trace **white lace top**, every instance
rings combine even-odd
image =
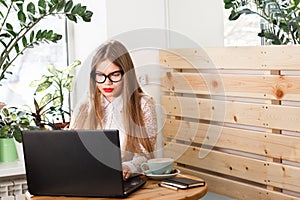
[[[103,106],[105,110],[104,115],[103,121],[102,121],[104,129],[119,129],[120,144],[122,155],[123,164],[129,167],[133,173],[137,173],[141,172],[140,165],[149,159],[144,155],[134,154],[131,160],[126,160],[125,156],[125,136],[126,138],[123,122],[123,118],[122,113],[123,103],[122,96],[119,97],[110,102],[103,98]],[[153,99],[147,95],[143,95],[141,99],[141,105],[143,113],[144,119],[145,128],[151,144],[154,147],[156,143],[157,133],[157,117],[155,109],[155,105]],[[79,108],[73,115],[70,127],[72,129],[85,129],[88,119],[88,103],[83,103]],[[141,144],[137,147],[142,151],[140,152],[148,153]],[[100,125],[98,128],[100,129]]]

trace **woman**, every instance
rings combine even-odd
[[[70,129],[118,129],[120,134],[120,144],[122,152],[122,161],[123,175],[124,179],[129,178],[132,174],[141,172],[140,165],[145,162],[150,158],[152,158],[157,136],[157,120],[154,102],[150,97],[143,92],[137,81],[133,63],[131,58],[126,48],[119,41],[111,41],[102,45],[93,57],[90,75],[90,93],[88,101],[80,105],[79,109],[73,113]]]

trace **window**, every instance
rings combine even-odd
[[[253,14],[243,15],[239,17],[240,18],[234,21],[230,21],[228,18],[230,14],[230,10],[228,10],[224,9],[224,46],[258,46],[262,44],[261,39],[257,34],[260,32],[261,20],[257,15]]]
[[[14,65],[8,69],[14,74],[8,75],[6,80],[1,81],[2,86],[0,86],[0,102],[4,102],[8,105],[33,105],[33,94],[35,88],[29,87],[30,82],[41,78],[42,74],[46,72],[47,66],[51,63],[58,67],[66,67],[67,65],[66,35],[65,32],[65,23],[66,23],[64,18],[50,17],[39,23],[37,28],[42,27],[43,29],[52,30],[62,35],[62,39],[57,43],[46,43],[35,47],[31,49],[27,49],[23,55],[19,56]]]

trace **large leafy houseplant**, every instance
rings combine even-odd
[[[22,130],[35,129],[39,128],[31,125],[31,123],[32,117],[25,112],[23,110],[16,107],[10,107],[4,106],[0,111],[0,162],[12,162],[17,160],[19,158],[15,142],[16,141],[20,143],[22,142],[22,136],[21,134]]]
[[[34,126],[30,126],[31,120],[31,116],[30,116],[25,112],[21,109],[19,109],[15,107],[4,107],[0,112],[0,138],[16,138],[14,139],[18,142],[22,142],[21,132],[22,130],[31,129],[35,129],[35,127]]]
[[[76,67],[82,63],[77,60],[70,65],[66,68],[62,70],[58,68],[51,64],[48,68],[48,74],[43,75],[40,80],[36,80],[31,83],[31,87],[36,87],[34,98],[34,109],[29,112],[31,116],[32,116],[36,126],[43,128],[47,125],[54,129],[58,129],[63,128],[67,125],[70,119],[71,115],[68,108],[65,104],[67,103],[66,99],[68,95],[71,90],[71,86],[74,76],[72,73]]]
[[[71,21],[76,22],[80,19],[86,22],[90,22],[93,14],[91,11],[87,10],[87,7],[80,4],[74,4],[72,0],[38,0],[36,4],[35,1],[15,0],[0,0],[0,81],[6,78],[6,74],[10,73],[9,68],[13,63],[26,49],[31,48],[44,42],[48,43],[52,42],[55,43],[62,39],[62,35],[56,33],[52,30],[43,29],[35,30],[36,25],[48,16],[66,16],[67,19]]]
[[[259,37],[263,37],[268,42],[272,44],[278,45],[293,44],[300,44],[300,15],[299,17],[300,9],[299,0],[224,0],[225,9],[231,9],[231,13],[228,20],[237,20],[241,15],[246,14],[255,14],[259,16],[265,20],[265,28],[261,30],[258,34]]]

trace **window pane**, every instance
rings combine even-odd
[[[244,15],[240,16],[237,20],[231,21],[228,18],[230,14],[230,10],[228,10],[224,9],[224,46],[257,46],[261,45],[261,38],[257,35],[260,31],[260,24],[261,20],[258,15],[252,14]]]
[[[33,105],[33,98],[34,88],[29,87],[30,82],[41,78],[42,74],[46,73],[47,69],[47,66],[51,63],[58,67],[66,67],[67,63],[66,43],[65,30],[65,19],[63,18],[60,19],[56,17],[50,17],[39,23],[36,29],[40,28],[49,30],[53,30],[57,33],[62,34],[62,39],[57,43],[46,43],[26,50],[24,54],[19,57],[9,69],[14,74],[10,75],[7,75],[7,80],[2,80],[1,82],[2,86],[0,86],[0,101],[5,103],[9,105],[25,105],[23,104]]]

